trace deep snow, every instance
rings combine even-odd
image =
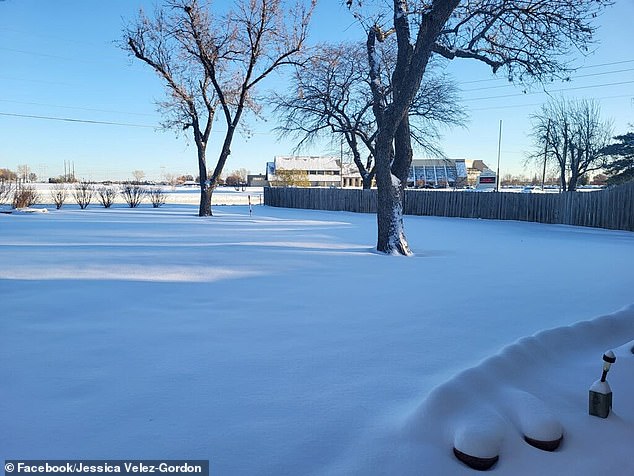
[[[615,474],[634,474],[631,444],[634,439],[634,364],[625,344],[634,340],[634,309],[579,325],[575,323],[618,311],[633,303],[634,237],[633,233],[526,223],[407,216],[406,229],[414,258],[384,257],[373,252],[375,216],[255,207],[251,218],[245,206],[216,207],[213,219],[195,218],[196,207],[171,205],[158,209],[66,209],[31,215],[0,215],[0,393],[0,458],[186,458],[209,459],[212,475],[343,474],[473,474],[453,457],[450,447],[472,422],[485,421],[500,439],[500,460],[492,472],[513,475],[546,474],[594,475],[605,467]],[[618,357],[608,377],[616,406],[607,421],[587,415],[588,388],[601,375],[601,354],[612,347]],[[565,441],[555,453],[542,452],[522,442],[520,428],[533,424],[543,412],[562,425]],[[528,337],[542,330],[573,325]]]

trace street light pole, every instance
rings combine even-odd
[[[544,190],[545,179],[546,167],[547,156],[549,137],[550,124],[551,122],[549,118],[547,126],[546,139],[544,151],[543,171],[542,178],[542,185],[541,189]]]

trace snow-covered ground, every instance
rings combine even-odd
[[[213,475],[458,475],[475,473],[453,457],[452,445],[482,446],[484,441],[470,436],[484,429],[500,457],[491,472],[502,475],[567,475],[634,474],[634,355],[630,350],[634,341],[634,233],[528,223],[408,216],[405,225],[415,258],[395,258],[374,254],[375,216],[369,215],[255,207],[251,217],[246,206],[216,207],[214,218],[198,219],[195,205],[168,205],[155,210],[146,205],[139,209],[67,208],[49,213],[0,215],[0,459],[208,458]],[[614,393],[614,410],[606,420],[588,415],[588,388],[600,377],[603,352],[611,348],[618,357],[607,378]],[[556,452],[543,452],[524,443],[521,431],[536,430],[563,427],[564,442]]]

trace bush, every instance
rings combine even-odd
[[[68,191],[65,185],[57,185],[51,189],[50,193],[52,198],[53,202],[58,210],[61,209],[66,200],[68,195]]]
[[[85,209],[90,203],[92,199],[94,194],[94,190],[91,184],[87,182],[80,182],[75,185],[73,193],[75,200],[81,209]]]
[[[37,192],[33,186],[27,185],[19,185],[15,190],[12,204],[13,208],[24,208],[29,207],[35,204],[39,201],[39,197]]]
[[[153,208],[157,208],[165,204],[166,199],[166,195],[164,191],[160,188],[154,188],[149,190],[149,197],[152,204]]]
[[[121,193],[125,201],[130,208],[134,208],[138,206],[142,201],[145,195],[146,195],[146,191],[141,185],[128,183],[124,185]]]
[[[10,181],[0,180],[0,204],[7,204],[11,202],[11,198],[13,193],[13,185]]]
[[[97,190],[98,195],[98,199],[104,208],[110,208],[116,198],[117,192],[114,188],[108,187],[102,187]]]

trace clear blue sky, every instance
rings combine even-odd
[[[41,178],[63,174],[64,161],[72,161],[79,177],[92,180],[131,179],[133,170],[142,169],[148,178],[158,180],[164,173],[197,174],[194,145],[171,132],[155,129],[160,119],[154,101],[162,99],[163,87],[158,78],[145,66],[129,59],[126,53],[115,46],[125,19],[133,19],[140,6],[150,9],[153,2],[137,0],[111,0],[106,2],[93,0],[6,0],[0,2],[0,168],[13,168],[26,163]],[[481,159],[494,168],[497,157],[499,120],[503,121],[501,173],[520,173],[526,152],[530,149],[528,117],[549,97],[538,88],[531,94],[523,94],[520,87],[510,85],[502,78],[495,78],[485,66],[468,60],[457,60],[449,63],[447,70],[461,86],[463,103],[471,118],[467,128],[447,131],[442,144],[447,155],[453,158]],[[577,64],[581,67],[570,82],[551,84],[548,89],[551,93],[600,100],[604,117],[613,119],[616,133],[626,132],[634,117],[634,0],[617,0],[616,4],[597,20],[599,29],[595,51],[586,58],[579,56]],[[265,121],[250,121],[255,134],[249,139],[237,136],[225,172],[244,167],[254,173],[265,172],[265,163],[277,155],[291,154],[294,145],[291,141],[278,141],[271,129],[276,125],[273,117]],[[338,0],[320,0],[311,32],[311,42],[363,39],[363,32]],[[131,124],[126,126],[79,123],[21,117],[27,115]],[[305,152],[315,155],[338,153],[323,146],[317,146]],[[263,87],[270,89],[283,82],[279,77],[272,77]],[[212,144],[208,154],[209,162],[215,161],[217,150]],[[221,139],[222,122],[217,122],[214,137]]]

